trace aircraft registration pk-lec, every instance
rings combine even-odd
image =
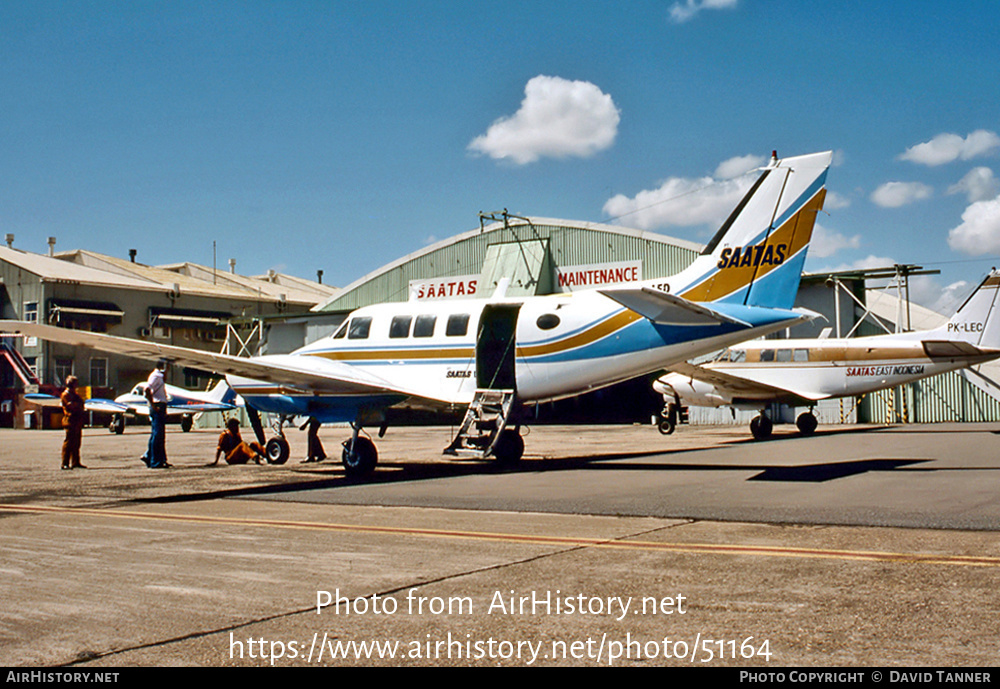
[[[822,207],[831,152],[781,159],[775,155],[705,249],[688,268],[672,277],[544,296],[505,298],[503,284],[490,299],[377,304],[354,310],[336,333],[289,354],[243,358],[31,323],[0,321],[0,329],[141,358],[158,358],[223,374],[250,410],[268,412],[287,419],[306,415],[323,423],[350,422],[354,433],[344,444],[342,461],[349,476],[371,472],[378,459],[372,439],[360,434],[363,426],[384,426],[387,408],[467,410],[459,433],[445,452],[517,461],[524,451],[517,414],[522,405],[569,397],[644,375],[723,347],[783,329],[816,315],[792,309],[816,216]],[[278,422],[278,436],[267,442],[268,455],[278,461],[289,453]],[[260,441],[265,433],[255,413],[249,416]]]
[[[772,433],[772,423],[762,410],[773,402],[810,407],[797,418],[796,425],[805,436],[815,431],[817,420],[811,409],[822,399],[857,396],[1000,358],[1000,303],[998,299],[1000,272],[993,270],[946,324],[934,330],[854,338],[784,339],[747,342],[724,351],[712,361],[697,365],[687,363],[671,365],[672,372],[655,381],[654,389],[664,395],[667,407],[660,432],[671,433],[676,423],[678,408],[683,405],[716,407],[720,406],[761,411],[750,423],[754,439],[765,439]]]

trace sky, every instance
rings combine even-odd
[[[52,235],[59,250],[87,249],[153,264],[193,261],[223,267],[234,257],[238,273],[253,275],[272,269],[341,286],[431,243],[478,227],[480,210],[616,224],[706,243],[774,149],[783,157],[833,149],[825,211],[820,217],[806,266],[807,272],[914,263],[942,274],[913,280],[913,300],[948,313],[1000,257],[1000,2],[809,2],[776,0],[464,1],[100,1],[0,0],[0,234],[15,234],[14,247],[43,254]]]

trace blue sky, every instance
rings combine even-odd
[[[48,236],[57,236],[59,250],[84,248],[124,257],[131,247],[150,265],[188,260],[211,265],[214,240],[220,266],[235,257],[239,272],[256,275],[272,268],[341,286],[432,241],[477,227],[479,210],[624,224],[704,243],[729,211],[746,180],[737,173],[764,162],[773,148],[787,156],[830,149],[837,153],[827,182],[831,194],[806,269],[814,270],[901,262],[941,269],[943,275],[917,283],[916,299],[946,308],[948,299],[1000,261],[1000,45],[995,39],[1000,7],[997,2],[786,2],[778,0],[438,2],[61,2],[0,0],[0,233],[15,233],[15,247],[44,253]]]

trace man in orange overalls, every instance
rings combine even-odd
[[[63,425],[65,429],[65,438],[62,447],[62,469],[86,468],[80,461],[80,449],[85,418],[84,413],[84,401],[76,391],[78,380],[75,376],[71,375],[66,378],[66,387],[60,397],[63,413]]]

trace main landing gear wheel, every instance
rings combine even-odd
[[[773,424],[763,413],[751,420],[750,429],[755,440],[764,440],[770,437],[773,429]]]
[[[818,421],[812,412],[804,412],[797,417],[796,424],[799,431],[802,435],[809,435],[813,433],[817,427]]]
[[[268,463],[280,465],[285,464],[288,459],[290,454],[290,450],[288,442],[282,437],[274,437],[267,442],[265,448],[265,455]]]
[[[183,415],[180,422],[180,425],[183,432],[188,432],[192,429],[193,425],[193,417],[189,415]]]
[[[504,466],[512,466],[517,464],[523,456],[524,448],[524,441],[518,430],[504,429],[491,452],[498,462]]]
[[[368,437],[358,436],[343,442],[342,463],[346,473],[349,477],[357,477],[367,475],[373,471],[377,463],[377,449],[375,445]]]
[[[658,429],[661,434],[665,435],[669,435],[673,433],[676,427],[676,421],[670,417],[661,417],[661,418],[658,424]]]
[[[118,435],[123,434],[126,423],[123,415],[114,415],[109,424],[109,431],[114,434]]]

